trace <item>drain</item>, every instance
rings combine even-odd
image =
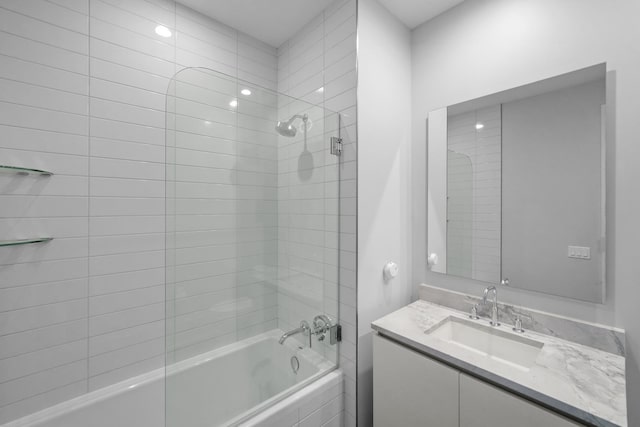
[[[300,365],[298,358],[296,356],[292,356],[290,360],[290,364],[294,374],[295,374],[298,372]]]

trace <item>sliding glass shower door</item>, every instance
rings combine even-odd
[[[176,74],[167,93],[166,196],[167,229],[166,252],[166,425],[171,427],[210,426],[239,423],[336,367],[337,359],[338,312],[339,158],[330,153],[330,140],[339,134],[339,116],[322,108],[207,69],[190,67]]]

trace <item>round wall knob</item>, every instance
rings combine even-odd
[[[436,253],[432,253],[428,256],[427,261],[427,263],[430,267],[438,264],[438,256]]]
[[[398,273],[399,269],[397,264],[391,261],[386,263],[383,269],[384,277],[385,280],[388,281],[396,277]]]

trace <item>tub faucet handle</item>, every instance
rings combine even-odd
[[[335,344],[341,340],[341,327],[338,323],[334,323],[327,315],[321,314],[314,317],[313,322],[313,333],[318,337],[318,341],[324,341],[326,336],[329,332],[330,344]]]

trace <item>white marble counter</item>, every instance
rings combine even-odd
[[[535,340],[544,344],[533,366],[527,371],[513,368],[463,349],[425,333],[429,329],[451,316],[469,320],[467,314],[422,300],[419,300],[372,323],[372,328],[381,334],[472,374],[585,423],[594,426],[627,426],[625,374],[625,360],[623,356],[596,349],[547,335],[529,331],[522,333],[513,332],[510,324],[497,327],[503,332]],[[485,318],[473,322],[488,324]]]

